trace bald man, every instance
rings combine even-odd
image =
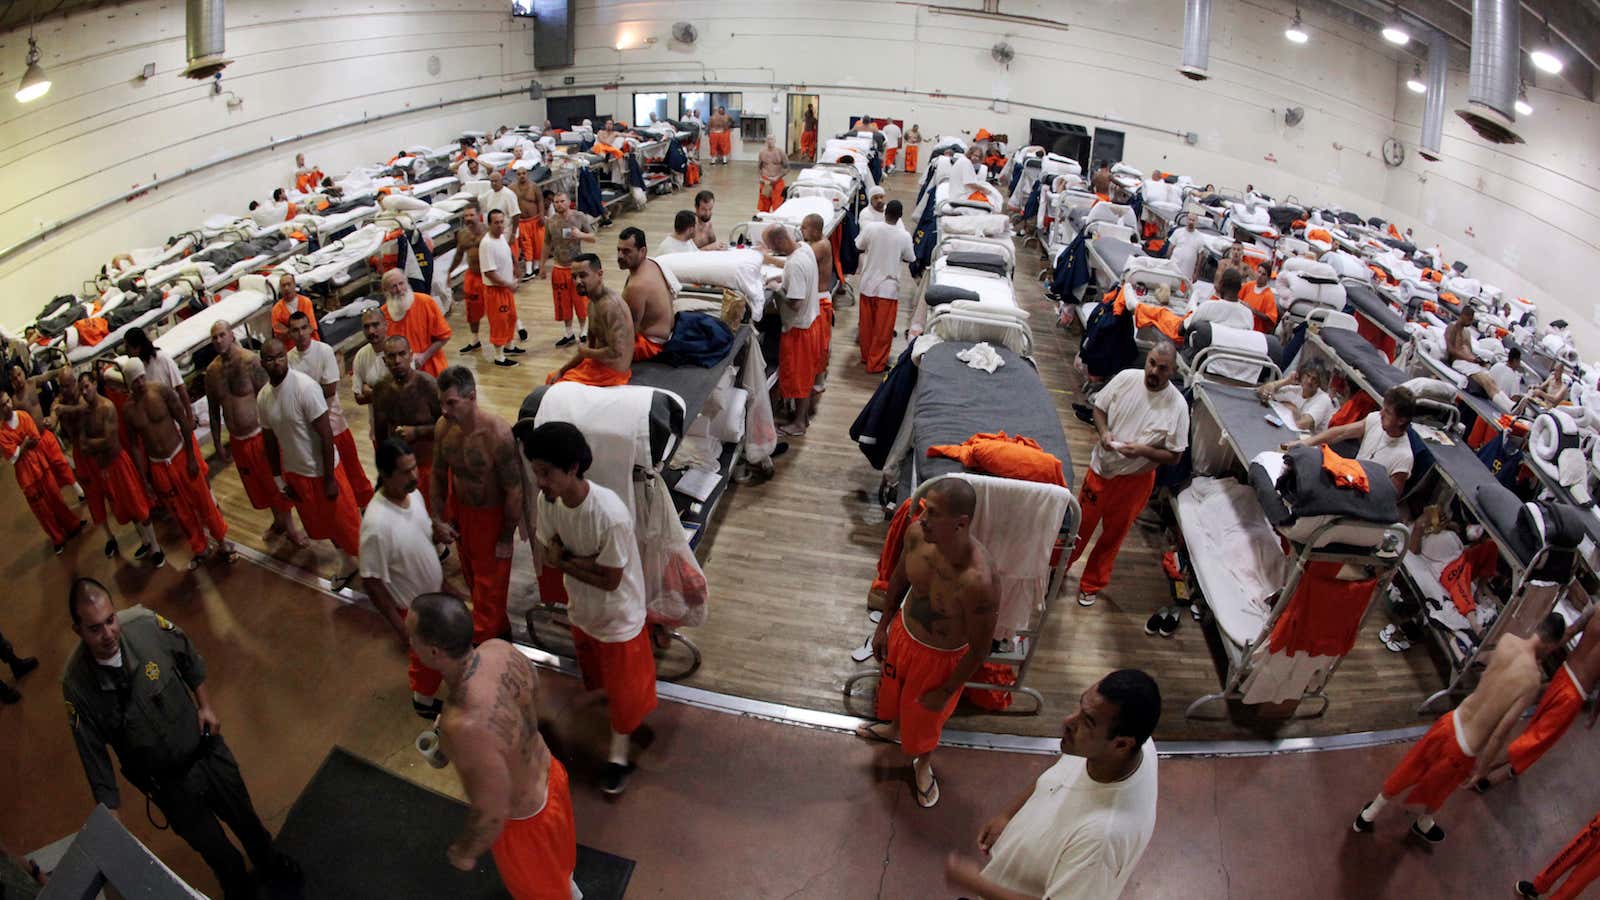
[[[309,299],[298,293],[296,278],[291,274],[286,273],[280,276],[278,283],[278,299],[274,302],[271,312],[271,327],[274,336],[288,343],[288,325],[290,316],[295,312],[301,312],[309,318],[312,324],[312,339],[321,340],[313,305]]]
[[[547,377],[547,384],[567,381],[603,387],[627,384],[631,379],[631,367],[635,354],[634,322],[632,313],[621,295],[605,285],[601,260],[596,254],[584,253],[574,258],[572,269],[579,292],[589,301],[591,326],[588,340],[579,346],[571,360]]]
[[[270,509],[274,524],[266,532],[266,538],[284,537],[297,548],[308,546],[307,538],[294,521],[292,504],[275,485],[268,460],[257,400],[258,393],[269,381],[257,354],[241,346],[228,323],[218,321],[211,328],[211,344],[217,355],[206,369],[204,381],[211,432],[216,458],[224,463],[231,458],[253,509]],[[225,446],[222,439],[224,423],[230,438]]]
[[[1176,353],[1175,345],[1163,340],[1148,353],[1144,369],[1126,369],[1118,373],[1093,397],[1094,423],[1099,436],[1081,492],[1082,514],[1071,562],[1075,562],[1088,546],[1098,525],[1101,533],[1080,576],[1078,604],[1092,607],[1107,584],[1122,542],[1153,491],[1157,466],[1176,463],[1188,445],[1189,411],[1182,394],[1171,383]]]
[[[708,139],[711,164],[726,165],[731,151],[731,127],[732,121],[725,107],[719,106],[711,116],[708,123]]]
[[[503,174],[495,170],[489,176],[490,190],[479,200],[487,223],[495,210],[504,213],[506,220],[506,231],[509,236],[517,233],[516,221],[522,209],[517,192],[506,186]]]
[[[617,260],[619,267],[628,273],[622,295],[632,318],[633,333],[633,360],[639,362],[657,356],[671,337],[675,322],[672,290],[659,264],[647,256],[646,236],[642,230],[631,227],[624,230],[619,237],[617,248]]]
[[[344,416],[338,390],[342,379],[339,364],[333,349],[326,343],[312,339],[309,322],[305,316],[298,313],[291,316],[290,331],[292,343],[288,355],[291,366],[309,377],[320,386],[326,401],[328,418],[341,468],[350,486],[358,506],[364,508],[373,496],[373,488],[361,465],[353,435]]]
[[[904,172],[913,174],[917,172],[918,160],[922,138],[919,125],[914,123],[904,135],[905,163]]]
[[[144,366],[137,358],[125,357],[120,360],[124,383],[128,386],[130,398],[122,410],[140,453],[146,460],[150,481],[162,506],[178,519],[192,553],[189,570],[197,569],[212,553],[222,562],[231,563],[238,557],[226,538],[227,528],[209,488],[207,467],[199,448],[192,424],[175,390],[147,378]]]
[[[526,281],[534,277],[540,269],[543,252],[545,210],[543,193],[539,184],[531,179],[526,168],[520,168],[517,172],[513,188],[519,203],[519,214],[517,220],[517,255],[524,267],[522,280]]]
[[[462,294],[465,305],[465,317],[473,337],[470,343],[460,348],[462,354],[477,352],[482,347],[479,328],[485,313],[483,289],[484,285],[480,265],[480,242],[487,233],[487,227],[474,200],[470,205],[463,210],[462,226],[455,233],[456,245],[466,264],[462,285]]]
[[[324,177],[319,168],[307,164],[304,153],[296,153],[295,160],[294,187],[302,194],[316,193],[318,186]]]
[[[396,268],[383,273],[381,284],[384,297],[382,308],[388,334],[405,337],[414,355],[414,363],[420,370],[436,376],[447,366],[443,348],[452,334],[436,301],[430,295],[413,290],[402,272]]]
[[[816,259],[818,275],[818,301],[820,313],[828,325],[821,335],[822,341],[818,360],[815,392],[819,395],[825,390],[831,353],[831,338],[835,315],[832,295],[836,282],[835,258],[831,242],[823,233],[824,221],[819,214],[808,214],[801,222],[802,239],[809,244]]]
[[[764,244],[773,252],[767,258],[768,264],[783,267],[782,292],[779,308],[782,330],[779,347],[778,395],[791,405],[791,420],[779,429],[780,434],[793,437],[803,436],[809,424],[814,404],[818,366],[826,345],[824,331],[830,327],[819,308],[817,260],[809,243],[796,241],[784,225],[770,225],[763,237]]]
[[[943,727],[959,702],[962,686],[973,676],[991,652],[998,613],[999,594],[996,573],[986,549],[970,533],[977,498],[971,484],[957,475],[932,480],[921,494],[914,523],[906,530],[899,559],[889,581],[886,609],[873,636],[873,652],[883,666],[875,713],[880,722],[858,726],[857,735],[868,740],[900,743],[902,751],[912,761],[916,802],[925,809],[939,801],[939,785],[930,763]]]
[[[775,210],[782,204],[786,187],[784,177],[787,165],[787,158],[778,145],[777,135],[769,134],[764,148],[758,156],[758,167],[759,183],[756,209],[758,213]]]
[[[585,245],[599,240],[594,232],[594,218],[572,208],[569,196],[564,192],[556,192],[552,198],[552,211],[545,223],[544,254],[548,262],[543,265],[538,278],[550,278],[555,320],[564,324],[564,336],[556,341],[556,347],[570,346],[587,334],[587,302],[578,294],[571,270],[572,261]],[[574,330],[574,316],[577,320],[577,331]]]
[[[526,349],[517,344],[519,319],[515,294],[518,283],[513,252],[510,245],[509,219],[500,209],[493,209],[488,214],[488,233],[479,244],[480,267],[483,273],[485,306],[490,325],[489,341],[493,349],[492,361],[495,366],[508,367],[518,365],[517,361],[508,358],[508,354],[521,355]]]

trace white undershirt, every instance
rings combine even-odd
[[[320,440],[312,423],[329,409],[320,386],[304,373],[290,368],[282,384],[264,386],[257,397],[263,425],[272,432],[278,445],[282,470],[310,478],[324,476],[319,446]]]
[[[903,264],[914,261],[915,253],[909,233],[897,223],[893,226],[881,221],[863,227],[856,241],[857,249],[864,251],[859,282],[859,293],[864,296],[895,299],[899,297],[899,285]]]
[[[325,397],[331,431],[336,436],[348,430],[337,388],[341,379],[337,359],[330,345],[313,339],[303,353],[297,348],[289,350],[287,355],[292,368],[305,374],[320,386],[334,385],[335,391],[331,397]]]

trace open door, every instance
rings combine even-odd
[[[818,95],[790,93],[788,97],[786,139],[785,145],[789,161],[807,164],[814,163],[817,155],[819,110]]]

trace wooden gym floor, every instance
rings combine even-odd
[[[709,621],[689,634],[705,653],[702,668],[686,685],[803,708],[860,713],[871,709],[864,698],[845,703],[840,686],[858,667],[848,655],[871,630],[864,602],[887,526],[874,499],[878,476],[849,439],[847,429],[878,383],[858,362],[853,308],[843,308],[836,324],[829,383],[812,430],[776,460],[777,474],[770,482],[732,487],[699,550],[712,590]],[[1169,587],[1159,564],[1164,547],[1154,531],[1138,530],[1124,546],[1111,585],[1096,608],[1083,609],[1074,604],[1075,578],[1055,605],[1027,682],[1047,698],[1041,715],[983,715],[963,707],[951,727],[1028,735],[1054,735],[1084,686],[1112,668],[1140,667],[1157,677],[1167,702],[1158,735],[1162,740],[1321,736],[1420,725],[1414,706],[1443,682],[1423,647],[1401,655],[1386,651],[1375,637],[1386,616],[1375,611],[1329,689],[1332,702],[1326,717],[1299,722],[1193,722],[1183,716],[1189,701],[1219,688],[1221,678],[1204,630],[1187,616],[1174,638],[1146,637],[1142,627],[1149,614],[1168,602]],[[533,281],[517,291],[521,317],[531,332],[528,351],[516,369],[490,367],[483,356],[457,353],[469,338],[460,303],[449,317],[455,335],[448,345],[449,359],[476,369],[481,403],[510,420],[527,392],[564,360],[568,351],[552,346],[562,331],[553,319],[548,281]],[[1039,256],[1031,249],[1019,253],[1018,294],[1032,318],[1039,374],[1054,396],[1071,445],[1076,482],[1087,466],[1092,431],[1073,416],[1071,362],[1078,340],[1058,328],[1037,279]],[[262,541],[270,517],[251,508],[231,467],[215,466],[212,486],[238,543],[325,578],[337,573],[331,549],[324,543],[305,551]],[[627,225],[642,227],[653,247],[668,230],[675,211],[692,206],[692,191],[652,199],[644,211],[620,214],[597,243],[609,284],[620,289],[622,278],[614,263],[615,236]],[[704,187],[718,194],[715,222],[720,236],[752,214],[757,187],[753,164],[703,168]],[[525,544],[519,547],[511,598],[512,622],[519,624],[532,580],[531,556]],[[366,414],[351,401],[347,380],[343,401],[368,473],[372,467]],[[917,185],[913,176],[897,174],[886,179],[890,196],[912,206]],[[447,571],[460,578],[452,557]]]

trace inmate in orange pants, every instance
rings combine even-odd
[[[587,320],[588,300],[577,292],[575,281],[569,266],[553,265],[550,275],[555,320],[559,322],[569,322],[575,316],[581,320]]]
[[[408,686],[414,692],[430,698],[436,695],[442,683],[442,674],[424,665],[412,647],[408,652]],[[400,616],[403,621],[408,617],[409,609],[399,609]]]
[[[603,690],[606,696],[611,729],[618,734],[631,734],[657,705],[655,660],[652,645],[646,628],[629,640],[618,642],[601,642],[573,625],[571,629],[585,690]]]
[[[915,173],[917,169],[919,154],[919,147],[915,145],[909,145],[905,148],[906,158],[906,165],[904,171],[908,173]]]
[[[645,361],[653,358],[662,352],[664,344],[658,343],[643,334],[635,336],[633,356],[634,361]]]
[[[348,428],[334,436],[334,443],[339,462],[339,466],[350,487],[357,506],[364,509],[374,494],[374,490],[361,465],[352,432]]]
[[[570,382],[602,387],[625,385],[631,380],[631,370],[621,371],[609,367],[595,359],[586,359],[559,376],[553,371],[547,378],[546,384]]]
[[[708,132],[709,144],[709,150],[711,158],[725,158],[731,155],[731,132]]]
[[[226,537],[227,528],[208,485],[208,467],[199,450],[198,443],[194,440],[193,447],[198,466],[196,475],[189,477],[185,453],[181,447],[167,460],[150,459],[150,479],[160,504],[177,517],[192,554],[199,555],[206,551],[208,532],[212,540],[220,542]]]
[[[861,295],[858,313],[858,339],[862,361],[868,373],[880,373],[887,369],[892,345],[898,309],[897,299]]]
[[[1083,553],[1098,524],[1102,530],[1080,578],[1080,592],[1092,594],[1104,589],[1109,582],[1113,566],[1121,545],[1138,514],[1147,503],[1155,483],[1155,470],[1105,479],[1091,467],[1086,475],[1080,495],[1082,506],[1082,518],[1069,566]]]
[[[1409,791],[1405,804],[1422,806],[1429,814],[1436,813],[1453,792],[1471,775],[1475,761],[1460,745],[1455,725],[1455,714],[1453,710],[1439,717],[1430,729],[1399,763],[1384,782],[1381,790],[1384,798],[1395,799]]]
[[[329,500],[326,496],[323,478],[306,476],[291,472],[283,472],[283,478],[296,494],[295,506],[307,535],[313,539],[326,539],[352,558],[359,558],[359,535],[361,514],[355,503],[351,487],[341,468],[334,468],[334,477],[339,489],[336,498]]]
[[[72,466],[70,465],[55,433],[48,429],[42,429],[39,438],[39,446],[57,482],[63,487],[77,482],[77,476]]]
[[[40,465],[37,469],[44,474],[24,474],[28,471],[23,467],[17,467],[17,479],[27,504],[50,538],[54,545],[62,545],[84,523],[65,505],[60,496],[60,488],[46,466]]]
[[[546,798],[542,809],[531,817],[508,819],[490,850],[503,883],[514,900],[570,900],[572,877],[576,862],[575,827],[567,773],[561,762],[552,756],[549,763]]]
[[[141,523],[150,518],[150,503],[140,475],[125,451],[119,449],[110,466],[100,466],[84,452],[74,453],[78,471],[82,472],[79,482],[85,493],[85,497],[93,522],[98,525],[106,521],[108,499],[112,513],[120,524]]]
[[[465,314],[469,325],[474,326],[478,325],[484,317],[485,309],[485,302],[483,292],[485,284],[481,274],[468,269],[464,274],[462,291],[466,309]]]
[[[502,347],[512,343],[516,335],[517,314],[514,289],[493,285],[486,282],[484,288],[485,304],[490,327],[489,337],[490,343],[496,347]]]
[[[769,212],[777,209],[783,204],[786,187],[785,180],[780,178],[771,184],[763,187],[758,187],[757,212]]]
[[[1597,815],[1569,842],[1533,880],[1534,890],[1546,900],[1571,900],[1583,893],[1584,889],[1600,875],[1600,815]],[[1570,869],[1570,873],[1558,892],[1549,893],[1559,878]]]
[[[538,219],[526,218],[519,221],[515,251],[519,260],[539,264],[543,254],[545,231],[544,222]]]
[[[961,691],[956,690],[937,712],[928,710],[918,701],[922,695],[943,685],[967,651],[966,645],[955,649],[934,648],[916,639],[905,629],[903,609],[894,619],[889,630],[881,680],[877,695],[876,714],[879,719],[898,723],[902,747],[907,756],[920,757],[930,752],[937,746],[943,726],[953,713],[960,699]]]
[[[1526,728],[1508,747],[1509,762],[1513,772],[1520,775],[1546,753],[1564,734],[1576,719],[1586,698],[1567,664],[1563,663],[1545,689],[1532,719]]]
[[[815,158],[817,147],[817,132],[813,130],[810,131],[803,131],[801,135],[801,148],[802,154],[808,157]]]
[[[885,163],[888,168],[893,168],[896,162],[899,150],[899,147],[888,147],[885,152]]]
[[[266,454],[264,432],[259,429],[252,434],[242,437],[234,436],[229,439],[228,447],[238,474],[253,508],[258,509],[270,509],[280,512],[291,510],[294,505],[276,486]]]
[[[801,399],[811,396],[819,371],[819,361],[823,358],[825,345],[824,341],[829,329],[829,323],[824,316],[819,315],[808,328],[791,328],[781,334],[779,348],[779,394],[782,399]]]
[[[495,551],[504,521],[503,507],[476,507],[458,503],[451,499],[450,515],[458,534],[457,544],[461,569],[470,589],[473,624],[473,641],[475,645],[502,635],[509,627],[506,610],[512,559],[496,558]]]

